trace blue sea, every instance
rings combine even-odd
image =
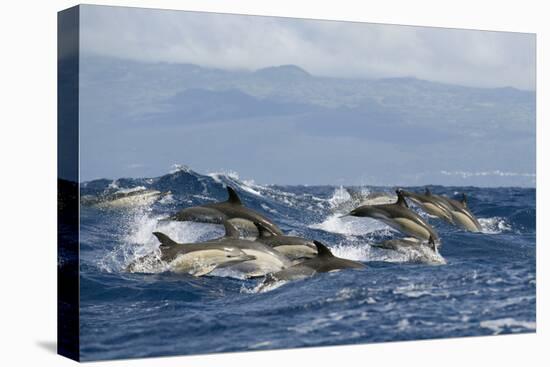
[[[457,197],[464,191],[468,196],[470,209],[480,220],[484,233],[468,233],[435,218],[427,218],[443,239],[439,254],[427,258],[412,250],[401,253],[370,246],[383,240],[402,236],[383,224],[367,218],[338,218],[356,204],[347,187],[261,185],[241,179],[235,174],[200,174],[188,169],[180,169],[160,177],[137,179],[95,180],[81,184],[81,196],[141,188],[156,189],[170,194],[151,204],[127,208],[109,209],[81,205],[80,263],[80,348],[82,360],[95,360],[289,348],[533,332],[536,327],[536,223],[535,188],[487,188],[430,186],[434,193]],[[123,270],[131,261],[153,250],[158,244],[151,232],[160,230],[180,242],[197,242],[223,235],[221,226],[197,223],[157,221],[182,208],[227,199],[225,184],[235,187],[245,205],[268,216],[287,233],[316,239],[328,245],[335,255],[364,262],[366,269],[322,274],[258,292],[260,279],[245,279],[227,269],[201,278],[166,272],[130,273]],[[396,188],[363,186],[351,188],[359,193],[392,192]],[[423,191],[423,187],[407,187],[412,191]]]

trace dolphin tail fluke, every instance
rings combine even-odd
[[[397,198],[397,202],[395,203],[403,207],[407,208],[409,207],[407,202],[404,197],[403,192],[402,190],[396,190]]]
[[[462,196],[461,204],[462,204],[464,208],[467,208],[467,198],[465,193],[463,193]]]
[[[317,249],[318,256],[325,257],[334,257],[334,256],[330,250],[325,245],[318,241],[315,240],[313,241]]]
[[[279,235],[265,226],[261,223],[257,222],[253,222],[256,227],[259,233],[259,238],[263,238],[273,236]]]
[[[433,236],[431,234],[428,241],[428,245],[429,244],[431,249],[435,252],[437,252],[437,248],[436,241],[435,241]]]
[[[161,246],[169,247],[170,246],[177,245],[177,242],[173,241],[171,238],[164,234],[160,232],[153,232],[153,235],[158,239],[161,244]]]
[[[242,205],[242,203],[238,195],[234,189],[232,187],[228,186],[226,187],[227,189],[229,198],[228,198],[227,202],[232,203],[230,204]]]

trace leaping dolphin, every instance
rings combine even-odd
[[[468,208],[466,194],[462,193],[462,200],[458,201],[441,195],[435,195],[430,193],[429,189],[426,189],[426,194],[434,197],[441,202],[446,203],[450,210],[454,223],[466,230],[472,232],[482,232],[482,227],[478,220]]]
[[[449,223],[453,224],[453,217],[451,212],[452,210],[450,206],[445,202],[439,199],[432,195],[427,188],[425,194],[421,194],[403,190],[399,189],[403,196],[409,199],[419,206],[427,213],[442,219]]]
[[[426,243],[412,237],[406,237],[404,238],[392,239],[386,240],[380,243],[374,243],[370,246],[375,247],[389,250],[398,251],[408,248],[418,248],[422,247]]]
[[[98,196],[86,195],[80,198],[82,205],[96,207],[102,209],[113,209],[117,208],[121,209],[136,206],[144,206],[149,205],[162,198],[170,194],[170,192],[163,192],[142,188],[127,190],[122,190],[108,194],[102,194]]]
[[[397,192],[397,201],[392,204],[364,205],[353,210],[345,216],[368,217],[379,220],[393,228],[406,234],[428,242],[435,250],[436,242],[439,242],[439,237],[436,231],[420,216],[409,208],[403,195],[398,189]]]
[[[446,262],[438,253],[437,249],[431,248],[424,242],[415,238],[409,237],[403,238],[391,239],[378,243],[372,243],[371,246],[388,250],[394,251],[406,256],[409,259],[406,261],[436,264],[442,264]]]
[[[296,260],[306,258],[311,258],[317,256],[317,248],[313,241],[301,237],[284,235],[278,235],[272,232],[261,223],[255,222],[255,224],[258,230],[259,234],[257,241],[265,244],[273,248],[279,252],[285,255],[292,260]]]
[[[281,235],[283,234],[277,225],[261,214],[251,209],[244,206],[235,190],[227,185],[227,189],[229,197],[227,201],[186,208],[167,218],[178,221],[188,221],[204,223],[222,224],[228,220],[245,220],[239,222],[241,224],[246,221],[253,230],[255,230],[254,222],[260,223],[274,233]]]
[[[230,221],[224,221],[224,225],[226,232],[225,237],[218,239],[219,242],[234,247],[238,248],[248,255],[254,257],[254,259],[231,266],[232,269],[244,274],[248,278],[263,276],[269,273],[277,272],[292,266],[292,261],[283,254],[270,247],[263,243],[239,238],[240,232]]]
[[[268,274],[259,289],[261,290],[279,281],[286,281],[302,279],[313,276],[317,273],[331,272],[338,271],[345,269],[356,269],[363,268],[366,266],[359,262],[336,257],[332,253],[325,245],[318,241],[313,241],[317,249],[317,256],[307,260],[288,268],[272,274]]]
[[[161,244],[159,245],[160,257],[154,253],[144,256],[131,263],[126,270],[132,272],[139,272],[143,265],[149,263],[155,264],[163,262],[167,264],[170,271],[181,273],[187,273],[199,277],[207,274],[218,268],[248,261],[255,260],[255,257],[246,253],[237,247],[217,240],[193,244],[185,243],[177,243],[165,234],[158,232],[152,232]]]

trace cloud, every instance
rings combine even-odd
[[[83,52],[148,62],[190,63],[218,68],[251,70],[274,65],[295,64],[316,75],[336,77],[368,78],[413,76],[422,79],[465,85],[488,87],[510,86],[522,89],[535,89],[535,34],[529,34],[404,26],[252,16],[101,6],[83,6],[81,16],[81,44]]]

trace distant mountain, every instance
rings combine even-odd
[[[149,119],[153,119],[155,123],[164,122],[169,124],[176,123],[194,123],[206,121],[221,121],[237,119],[247,119],[264,116],[271,116],[290,115],[308,110],[308,106],[294,103],[285,103],[274,101],[260,99],[247,94],[237,89],[232,89],[215,91],[204,89],[194,88],[182,91],[164,101],[167,107],[163,112],[150,114]]]
[[[81,75],[82,93],[96,93],[84,99],[92,112],[112,116],[123,115],[131,120],[147,113],[181,113],[183,117],[196,113],[198,120],[273,114],[304,113],[307,109],[317,112],[322,108],[332,113],[334,109],[364,111],[368,109],[388,111],[403,117],[403,123],[413,126],[457,131],[463,134],[490,134],[495,131],[525,134],[534,134],[535,106],[535,92],[509,88],[475,88],[432,82],[414,78],[350,79],[315,77],[295,65],[287,65],[264,68],[253,72],[220,70],[188,64],[145,63],[83,55]],[[88,88],[98,81],[102,82],[102,89]]]
[[[507,184],[534,179],[522,175],[535,173],[535,92],[508,88],[477,88],[433,82],[414,78],[351,79],[318,77],[294,65],[273,66],[254,71],[217,69],[188,64],[144,63],[83,54],[80,61],[80,83],[81,151],[93,178],[105,175],[106,160],[112,167],[111,177],[160,174],[153,167],[167,167],[176,162],[184,162],[204,170],[223,168],[241,171],[254,170],[252,176],[264,182],[280,182],[281,173],[298,182],[332,182],[336,176],[353,183],[365,174],[370,183],[404,182],[417,184],[424,181],[434,183],[441,182],[441,172],[513,172],[519,176],[499,176],[494,179]],[[267,161],[282,171],[263,169]],[[475,183],[483,177],[474,175],[467,179]],[[152,167],[143,172],[134,167]],[[204,148],[203,140],[209,142],[208,149]],[[320,168],[330,164],[331,169]]]
[[[256,71],[254,75],[265,78],[281,78],[288,81],[295,80],[302,78],[308,78],[312,76],[303,69],[295,65],[282,65],[278,66],[263,68]]]

